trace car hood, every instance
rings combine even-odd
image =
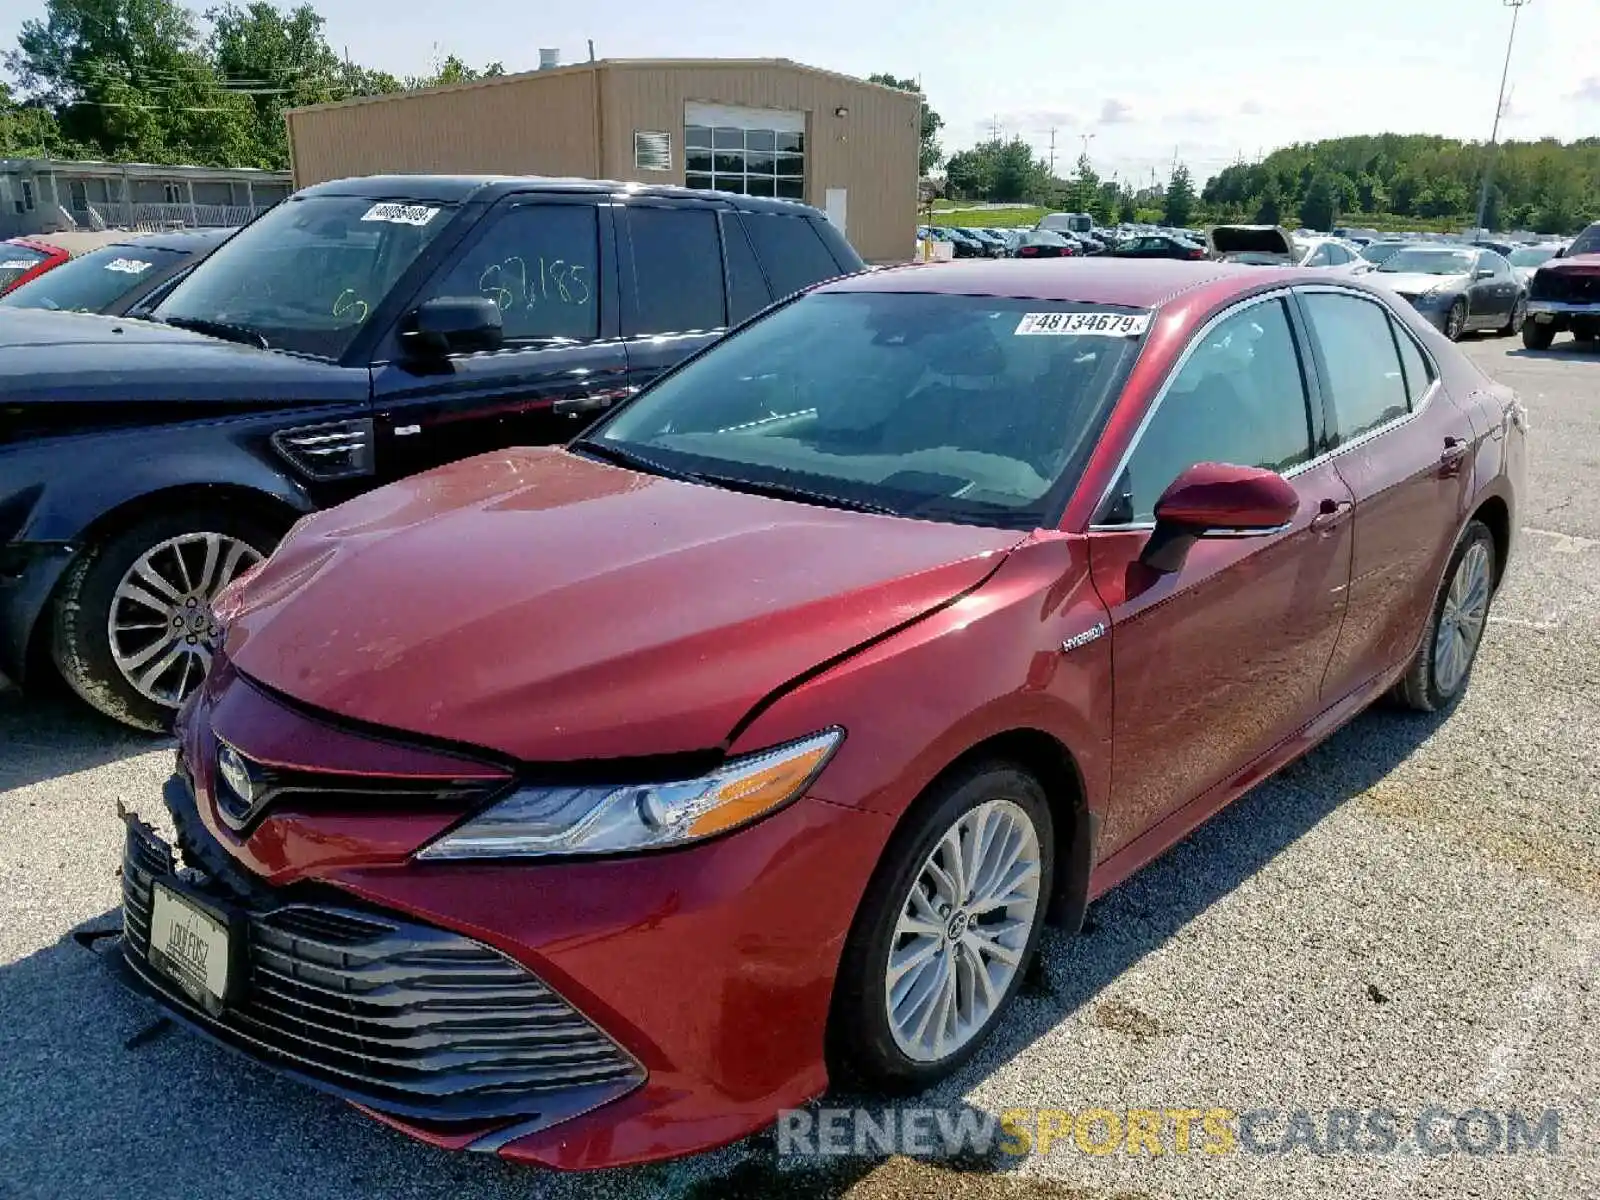
[[[613,467],[558,449],[525,449],[478,457],[390,485],[301,523],[265,566],[219,606],[229,626],[223,651],[239,670],[280,693],[343,718],[489,748],[529,762],[634,757],[711,749],[723,745],[752,706],[793,680],[982,583],[1025,534],[848,512],[683,483]]]
[[[1451,292],[1460,290],[1466,286],[1468,276],[1464,274],[1447,275],[1413,272],[1386,272],[1378,271],[1367,274],[1366,279],[1401,295],[1414,296],[1434,292]]]
[[[1589,275],[1600,272],[1600,253],[1565,257],[1549,260],[1538,268],[1539,272],[1547,271],[1557,274],[1580,274]]]
[[[1231,225],[1212,227],[1207,236],[1212,254],[1222,255],[1248,252],[1273,254],[1291,258],[1296,256],[1293,240],[1288,231],[1279,226]]]
[[[82,401],[193,402],[199,400],[260,402],[277,394],[276,384],[292,396],[311,383],[351,375],[351,387],[366,390],[366,374],[290,354],[267,351],[143,320],[32,309],[0,308],[0,393],[7,403]],[[301,392],[299,399],[321,398]]]

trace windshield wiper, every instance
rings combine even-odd
[[[586,438],[581,438],[571,444],[571,448],[613,464],[683,482],[706,482],[703,476],[673,468],[614,443]]]
[[[741,478],[702,474],[696,480],[734,491],[773,498],[792,500],[852,511],[898,516],[902,515],[899,510],[880,504],[808,489],[780,482],[756,481]]]
[[[267,338],[258,331],[247,326],[195,317],[174,316],[159,319],[163,324],[242,344],[251,345],[263,350],[271,348]]]

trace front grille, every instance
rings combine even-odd
[[[202,1012],[165,984],[147,963],[153,879],[172,873],[173,853],[146,829],[130,821],[123,865],[125,956],[141,977],[187,1017],[226,1042],[380,1111],[431,1121],[468,1121],[508,1117],[563,1118],[623,1095],[643,1081],[643,1069],[611,1040],[527,970],[487,946],[444,930],[353,907],[300,901],[252,908],[188,869],[183,878],[245,912],[248,974],[240,1001],[216,1017]]]
[[[1574,269],[1541,269],[1536,273],[1530,286],[1529,296],[1531,300],[1578,304],[1591,304],[1600,305],[1600,271],[1582,271]]]

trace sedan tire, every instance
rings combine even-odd
[[[842,960],[830,1018],[828,1058],[832,1080],[892,1092],[919,1091],[948,1076],[973,1056],[1009,1006],[1035,954],[1051,892],[1054,851],[1051,809],[1039,781],[1013,764],[989,760],[939,781],[918,801],[894,835],[860,905]]]
[[[1527,317],[1527,302],[1525,298],[1519,297],[1515,302],[1507,324],[1500,330],[1501,336],[1516,336],[1524,330]]]
[[[1420,646],[1405,676],[1395,688],[1396,697],[1407,706],[1422,712],[1435,712],[1453,703],[1464,690],[1482,638],[1496,586],[1497,572],[1496,551],[1492,534],[1482,522],[1475,520],[1468,523],[1453,553]]]
[[[1453,342],[1458,342],[1466,331],[1467,317],[1467,305],[1464,299],[1458,298],[1453,302],[1446,316],[1443,332],[1448,339]]]
[[[222,587],[269,553],[279,538],[266,524],[245,513],[193,510],[155,515],[86,549],[69,568],[56,595],[51,653],[59,673],[80,697],[103,714],[136,728],[157,732],[168,730],[179,706],[204,677],[219,629],[209,607]]]

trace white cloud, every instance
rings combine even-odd
[[[1130,123],[1133,119],[1131,106],[1121,100],[1110,98],[1104,101],[1101,108],[1099,119],[1102,124],[1117,124]]]
[[[1584,80],[1576,91],[1572,94],[1571,98],[1581,103],[1589,103],[1600,104],[1600,76],[1593,76]]]
[[[1247,116],[1255,116],[1262,115],[1265,111],[1264,106],[1258,101],[1249,98],[1240,104],[1238,110],[1239,114]]]

